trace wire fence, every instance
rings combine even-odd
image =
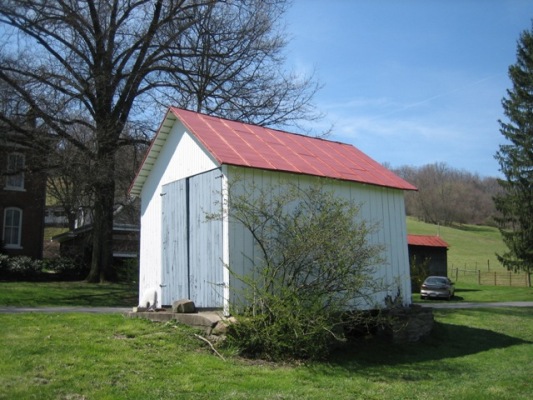
[[[477,269],[468,270],[468,269],[451,268],[449,277],[456,282],[475,283],[480,285],[503,286],[528,287],[528,275],[525,273],[516,273],[508,271],[501,271],[487,272]]]

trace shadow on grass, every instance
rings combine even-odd
[[[530,344],[531,342],[488,330],[437,322],[431,336],[417,343],[403,344],[393,344],[383,339],[374,339],[364,342],[354,343],[345,347],[335,355],[329,363],[317,366],[318,369],[327,368],[337,371],[343,371],[381,380],[393,379],[406,380],[418,380],[431,378],[432,370],[437,369],[453,373],[462,373],[462,368],[457,364],[446,360],[472,355],[494,349],[501,349],[523,344]],[[502,309],[502,313],[509,315],[512,310]],[[406,365],[406,368],[391,368],[398,365]]]
[[[115,307],[136,305],[138,301],[138,285],[98,284],[85,284],[84,282],[83,286],[75,287],[70,286],[68,294],[60,299],[61,304],[55,304],[59,306],[83,306],[102,307],[111,306]]]

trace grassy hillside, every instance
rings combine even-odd
[[[505,271],[498,261],[495,254],[497,252],[501,253],[505,251],[506,247],[503,242],[497,228],[485,226],[465,225],[453,227],[447,227],[439,226],[418,221],[415,218],[407,217],[407,229],[409,234],[438,235],[450,245],[448,252],[448,269],[454,268],[487,271],[490,266],[490,271]]]

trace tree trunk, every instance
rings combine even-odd
[[[95,283],[108,281],[111,277],[112,253],[113,223],[113,195],[107,194],[113,191],[109,189],[101,192],[96,195],[96,201],[94,213],[92,245],[92,249],[91,268],[86,281]]]
[[[115,188],[114,171],[115,167],[114,154],[111,152],[102,157],[97,167],[94,186],[95,196],[93,223],[92,252],[91,265],[90,271],[86,280],[93,283],[109,281],[112,277],[113,228],[113,213]]]

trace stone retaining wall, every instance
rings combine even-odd
[[[434,321],[433,310],[430,308],[425,308],[418,305],[411,305],[410,307],[396,308],[385,312],[390,318],[389,326],[384,330],[384,334],[392,338],[393,342],[400,343],[411,342],[415,342],[428,335],[429,335],[434,325]]]

